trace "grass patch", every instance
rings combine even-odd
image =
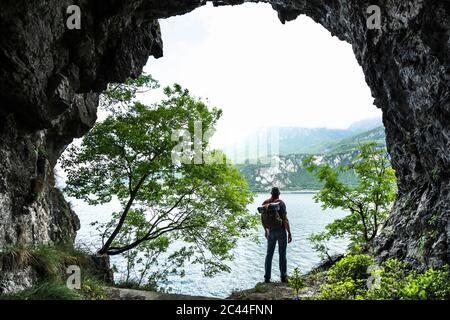
[[[132,289],[137,290],[152,291],[156,292],[161,291],[156,284],[151,282],[144,284],[140,284],[136,281],[130,280],[128,281],[122,281],[115,284],[115,287],[120,288]]]
[[[14,245],[6,248],[0,253],[0,261],[2,270],[7,271],[11,271],[17,269],[22,269],[28,266],[33,265],[35,261],[35,257],[32,251],[28,248],[22,245]]]
[[[75,290],[70,289],[64,284],[60,282],[56,281],[46,281],[39,284],[34,287],[17,293],[1,295],[0,299],[5,300],[77,300],[82,299],[82,296]]]
[[[3,271],[9,271],[20,270],[31,266],[36,272],[38,280],[34,287],[12,294],[4,294],[0,295],[0,300],[86,300],[98,300],[107,299],[107,295],[104,289],[105,284],[95,276],[96,271],[89,254],[71,246],[48,246],[44,245],[32,246],[15,245],[7,248],[0,252],[0,266]],[[65,284],[69,276],[66,272],[68,266],[77,265],[81,271],[81,289],[71,289]]]
[[[264,293],[268,292],[269,288],[268,287],[265,283],[259,283],[253,288],[252,292],[255,293]]]

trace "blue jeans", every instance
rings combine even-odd
[[[280,274],[282,278],[287,276],[287,260],[286,256],[287,242],[287,233],[285,228],[279,228],[275,229],[272,229],[269,231],[267,253],[265,261],[265,279],[270,279],[271,277],[272,262],[275,249],[277,241],[278,241],[279,256],[279,260]]]

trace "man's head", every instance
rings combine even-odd
[[[271,195],[274,197],[278,197],[280,195],[280,191],[278,187],[273,187],[271,191]]]

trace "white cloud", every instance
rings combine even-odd
[[[354,57],[351,46],[334,37],[325,29],[305,16],[283,25],[279,22],[276,12],[267,4],[246,4],[240,6],[214,8],[210,6],[202,7],[188,14],[161,21],[166,56],[157,60],[150,58],[145,70],[165,85],[178,82],[196,95],[208,98],[211,104],[223,108],[224,114],[218,127],[216,142],[220,145],[235,139],[260,126],[290,126],[343,128],[358,120],[382,115],[375,106],[361,68]]]

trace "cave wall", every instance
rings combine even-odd
[[[343,40],[351,43],[356,57],[363,70],[377,107],[382,109],[387,138],[387,145],[398,180],[399,192],[390,216],[375,242],[379,262],[392,257],[407,260],[418,268],[441,265],[450,262],[450,64],[450,1],[430,1],[425,0],[403,1],[392,0],[388,1],[293,1],[299,4],[299,12],[305,13]],[[377,5],[381,8],[382,30],[370,30],[366,27],[367,9],[370,5]],[[296,15],[287,13],[287,19],[292,19]],[[282,1],[275,1],[279,6]]]
[[[202,0],[105,0],[101,1],[89,0],[72,1],[62,0],[24,1],[2,0],[0,7],[0,174],[0,249],[15,243],[45,243],[72,241],[79,226],[77,219],[54,186],[53,169],[58,158],[71,141],[87,132],[95,123],[99,94],[109,82],[121,82],[140,73],[149,56],[162,57],[162,41],[157,19],[186,13],[206,3]],[[377,106],[382,109],[389,151],[399,180],[399,195],[391,215],[376,243],[380,260],[390,257],[406,258],[418,266],[437,265],[450,261],[449,190],[450,70],[450,5],[448,1],[418,0],[407,1],[399,0],[276,0],[258,1],[270,3],[283,23],[305,14],[324,26],[335,36],[352,44],[355,55],[363,69]],[[73,3],[81,7],[82,30],[70,30],[65,27],[67,7]],[[31,284],[32,275],[16,277],[2,273],[0,263],[0,289],[18,287]],[[382,11],[382,30],[369,30],[366,25],[368,6],[378,4]],[[217,5],[242,4],[243,0],[212,1]]]
[[[73,242],[79,226],[78,218],[65,201],[59,190],[54,187],[54,175],[53,170],[58,158],[72,140],[83,135],[94,125],[100,92],[106,88],[107,83],[124,81],[127,77],[139,75],[149,56],[161,57],[162,45],[158,22],[151,16],[133,14],[133,2],[111,1],[105,6],[98,1],[78,1],[82,14],[82,30],[70,30],[66,28],[66,10],[72,1],[6,1],[0,3],[0,133],[0,250],[12,245]],[[35,277],[33,270],[5,270],[0,260],[0,293],[20,290],[31,285]]]

